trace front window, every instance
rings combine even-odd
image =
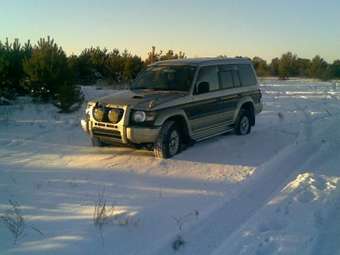
[[[198,77],[197,85],[203,82],[205,82],[209,83],[209,92],[215,91],[219,89],[218,69],[218,67],[216,66],[204,66],[206,67],[201,67]]]
[[[132,86],[132,90],[145,89],[155,90],[176,91],[190,91],[193,81],[196,69],[196,67],[192,66],[187,66],[183,65],[179,66],[165,66],[152,66],[148,68],[137,77]]]

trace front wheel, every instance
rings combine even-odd
[[[179,153],[181,148],[182,142],[182,137],[180,131],[178,127],[174,121],[168,121],[163,124],[163,125],[160,132],[158,137],[154,145],[154,151],[155,157],[164,159],[173,157],[174,156],[178,153]]]
[[[251,120],[250,116],[249,111],[245,110],[246,109],[241,109],[239,115],[236,125],[235,130],[237,135],[246,135],[250,133],[251,131]]]

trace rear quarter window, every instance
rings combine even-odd
[[[222,71],[218,74],[220,74],[220,78],[221,84],[222,89],[227,89],[232,88],[234,87],[233,76],[232,70],[225,70],[227,71]]]
[[[238,66],[239,72],[241,84],[241,86],[245,87],[250,86],[255,86],[257,83],[256,77],[254,73],[253,69],[250,64],[241,64],[239,65]]]

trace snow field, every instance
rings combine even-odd
[[[215,255],[230,254],[340,254],[340,246],[337,242],[340,229],[339,157],[340,145],[340,89],[332,84],[307,81],[267,81],[260,87],[263,93],[264,111],[257,117],[257,125],[249,136],[241,137],[231,134],[217,137],[197,144],[170,160],[155,160],[151,152],[122,147],[94,148],[89,146],[89,139],[81,130],[79,121],[82,117],[82,111],[67,115],[60,114],[51,105],[33,104],[27,99],[21,99],[14,105],[0,107],[0,214],[5,215],[11,208],[9,200],[18,202],[25,224],[24,232],[14,245],[12,235],[4,225],[0,224],[0,254],[181,254]],[[94,207],[100,194],[113,211],[111,218],[100,231],[93,223]],[[107,89],[97,90],[93,87],[84,87],[85,96],[89,100],[111,92]],[[185,241],[178,251],[174,251],[172,244],[179,235]]]

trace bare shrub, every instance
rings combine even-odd
[[[7,210],[5,211],[4,215],[1,215],[0,218],[1,221],[5,226],[11,233],[13,236],[15,245],[18,240],[23,234],[25,229],[25,222],[23,216],[22,216],[19,203],[15,201],[9,200],[9,203],[11,207]]]
[[[94,207],[93,220],[94,225],[100,230],[102,230],[103,226],[111,221],[114,215],[114,206],[107,206],[107,202],[104,197],[104,192],[100,192],[102,193],[99,193],[98,198],[96,202]]]
[[[112,225],[124,227],[127,226],[132,226],[137,227],[140,223],[139,219],[132,215],[127,212],[123,212],[112,205],[108,205],[108,204],[104,197],[104,192],[100,192],[94,207],[93,218],[93,222],[95,227],[99,230],[102,241],[104,244],[103,231],[103,227],[107,225]]]
[[[181,247],[185,245],[185,242],[183,238],[181,237],[183,236],[178,235],[174,241],[173,240],[172,246],[173,250],[178,251]]]
[[[194,211],[179,217],[173,217],[173,219],[175,222],[179,233],[183,230],[184,224],[194,219],[197,219],[199,216],[199,211],[195,210]],[[186,242],[180,234],[178,234],[175,239],[172,243],[172,246],[173,250],[177,251],[183,246],[184,246]]]
[[[179,217],[173,217],[173,219],[176,223],[177,227],[180,233],[181,230],[182,232],[183,226],[184,224],[189,221],[193,219],[194,218],[198,218],[199,214],[200,213],[196,210],[194,211]]]
[[[99,195],[94,207],[93,218],[94,225],[99,229],[101,230],[102,229],[104,225],[110,224],[120,226],[129,226],[127,225],[137,226],[139,223],[139,219],[132,215],[131,215],[127,212],[123,212],[116,208],[112,205],[108,205],[107,202],[104,197],[104,192],[100,192]]]

